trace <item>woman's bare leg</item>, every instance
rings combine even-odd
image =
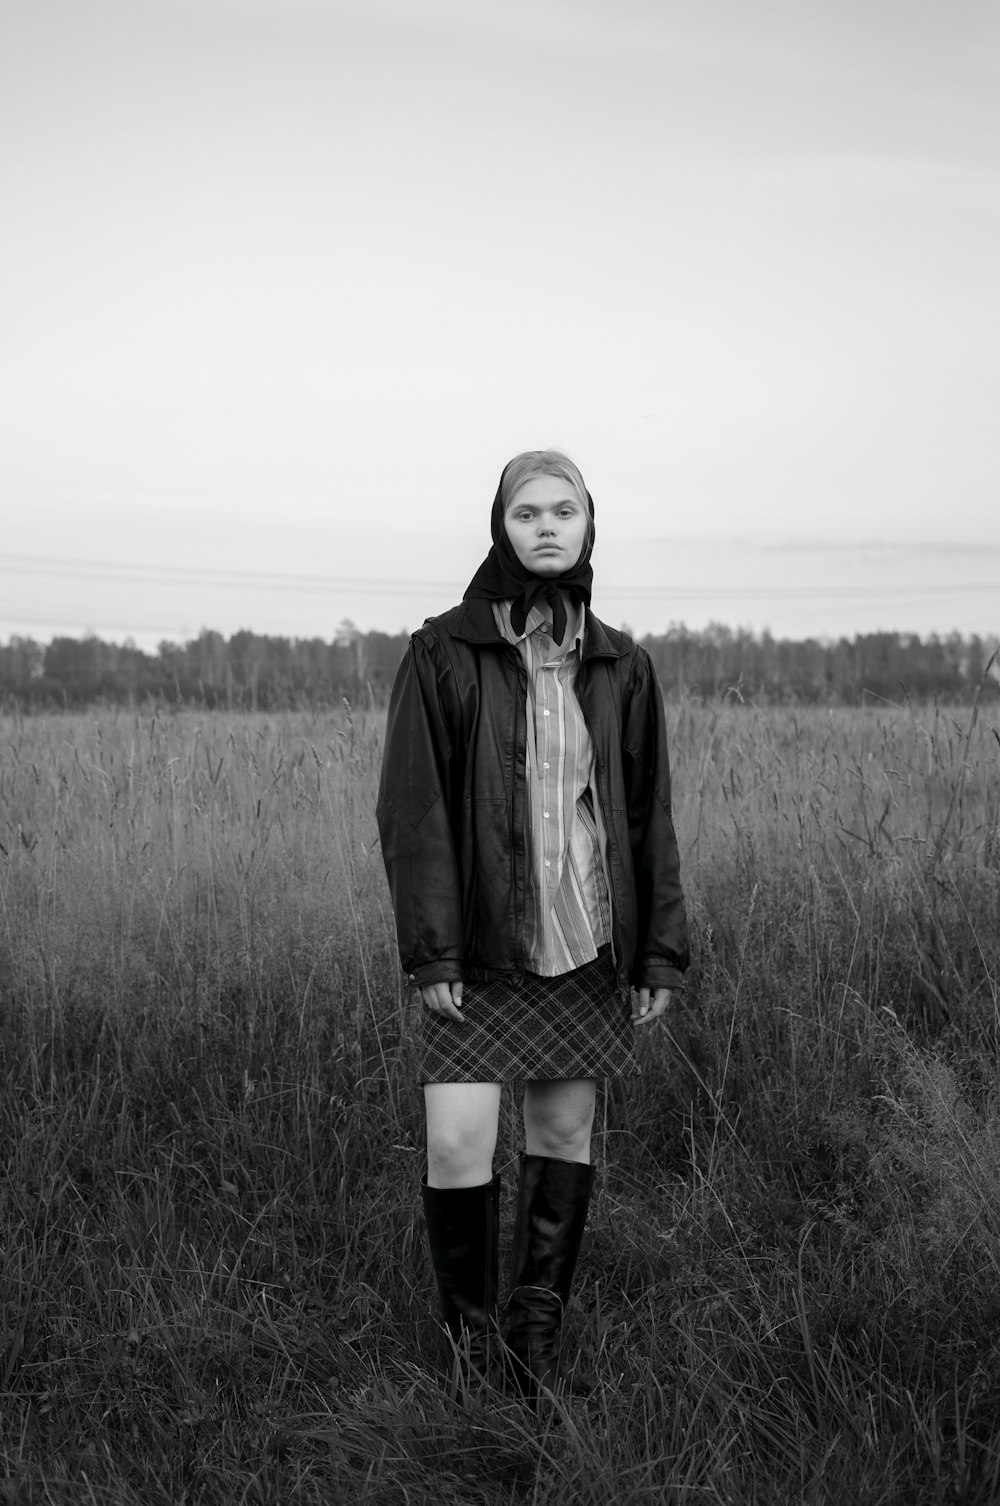
[[[427,1130],[428,1184],[431,1188],[447,1189],[480,1186],[491,1181],[493,1174],[492,1163],[497,1140],[501,1085],[494,1083],[443,1083],[424,1085]]]
[[[523,1111],[527,1154],[586,1164],[590,1164],[590,1142],[596,1102],[596,1082],[591,1079],[579,1080],[549,1080],[529,1082],[526,1086]]]

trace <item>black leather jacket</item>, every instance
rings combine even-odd
[[[414,634],[392,687],[377,813],[403,968],[416,986],[458,980],[475,983],[523,970],[527,855],[525,827],[526,673],[520,653],[498,632],[489,601],[472,599],[426,623]],[[603,624],[587,609],[585,641],[575,687],[595,748],[596,793],[607,837],[606,863],[612,900],[613,946],[620,986],[679,987],[690,956],[670,798],[670,780],[662,698],[649,655],[626,635]]]

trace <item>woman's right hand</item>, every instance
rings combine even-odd
[[[425,986],[421,990],[424,1006],[437,1013],[464,1023],[466,1018],[461,1012],[463,984],[460,980],[455,982],[440,982]]]

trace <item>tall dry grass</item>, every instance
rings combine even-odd
[[[438,1379],[441,1351],[414,1192],[422,1163],[420,1101],[411,1070],[412,1009],[401,992],[374,820],[381,720],[377,715],[213,716],[117,713],[5,721],[0,728],[0,870],[2,1378],[0,1499],[12,1502],[775,1502],[988,1502],[1000,1496],[1000,1178],[997,1089],[1000,898],[1000,745],[989,715],[903,708],[808,712],[687,703],[670,708],[676,803],[696,959],[686,998],[640,1042],[644,1076],[602,1096],[596,1145],[601,1174],[567,1330],[598,1383],[590,1399],[555,1408],[542,1427],[500,1393],[471,1411],[452,1405]],[[499,1149],[508,1217],[520,1139],[508,1104]]]

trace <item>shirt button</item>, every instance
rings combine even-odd
[[[415,982],[415,975],[411,973],[408,977],[408,981],[411,983]]]
[[[549,819],[549,811],[544,811],[543,815],[545,819]]]
[[[547,717],[550,715],[550,710],[546,709],[542,712],[544,716]]]
[[[545,860],[545,864],[546,868],[551,866],[551,861],[547,859]]]
[[[551,765],[547,761],[543,763],[543,767],[544,769],[548,769]]]

